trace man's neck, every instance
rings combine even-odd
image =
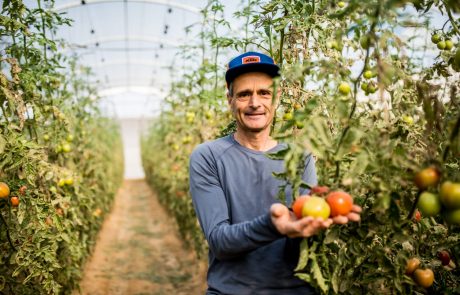
[[[247,148],[258,151],[267,151],[276,146],[277,145],[277,141],[271,138],[269,134],[269,130],[265,130],[261,132],[247,132],[243,131],[238,128],[234,135],[234,139],[241,145]]]

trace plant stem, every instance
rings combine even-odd
[[[12,242],[11,239],[8,226],[2,214],[0,214],[0,218],[1,220],[5,225],[6,229],[6,233],[8,241],[11,247],[15,251],[17,251]]]

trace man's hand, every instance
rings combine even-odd
[[[291,238],[298,237],[309,237],[314,235],[320,231],[327,228],[333,224],[345,224],[350,221],[354,221],[356,222],[360,220],[360,213],[363,209],[359,206],[354,204],[351,212],[345,216],[338,216],[324,220],[322,218],[304,217],[300,219],[297,219],[294,213],[290,211],[287,207],[279,203],[274,203],[270,209],[272,222],[277,230],[282,234]]]
[[[322,218],[318,218],[306,217],[299,219],[296,218],[293,212],[289,211],[288,207],[278,203],[274,203],[270,209],[272,222],[277,230],[282,234],[287,236],[291,238],[298,237],[309,237],[315,235],[319,231],[327,228],[333,223],[332,219],[323,220]]]

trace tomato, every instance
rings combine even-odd
[[[362,48],[365,49],[369,48],[370,44],[370,40],[369,36],[365,35],[361,37],[359,41]]]
[[[414,258],[409,259],[406,264],[405,274],[408,275],[412,275],[417,268],[419,267],[421,262],[420,261],[418,258],[414,257]]]
[[[371,79],[373,76],[373,74],[371,70],[368,70],[363,73],[363,77],[366,79]]]
[[[434,274],[432,270],[430,269],[417,269],[416,271],[415,269],[414,276],[415,282],[420,286],[424,288],[428,288],[429,287],[433,284],[434,280]]]
[[[18,191],[20,193],[18,194],[25,195],[27,188],[28,187],[24,185],[20,187]]]
[[[347,5],[346,4],[344,1],[340,1],[337,3],[338,7],[343,8]]]
[[[331,209],[330,208],[326,201],[322,198],[314,196],[312,196],[305,201],[302,210],[302,216],[310,216],[316,218],[322,218],[325,220],[329,217]]]
[[[10,188],[9,187],[6,183],[2,182],[0,182],[0,199],[5,199],[9,196],[10,192]]]
[[[57,185],[60,187],[62,187],[66,184],[65,179],[61,179],[61,181],[60,179]]]
[[[446,47],[446,43],[445,41],[441,41],[437,43],[437,48],[441,50],[444,50]]]
[[[297,218],[300,219],[302,218],[302,209],[305,202],[310,196],[308,195],[304,195],[297,198],[292,205],[292,209]]]
[[[48,141],[50,139],[49,135],[45,134],[43,137],[44,142],[45,141]]]
[[[287,112],[289,113],[285,113],[283,116],[283,120],[288,121],[293,119],[293,113],[291,112]]]
[[[13,196],[10,198],[10,202],[12,206],[13,207],[18,207],[19,203],[19,198],[17,196]]]
[[[309,193],[318,195],[327,194],[329,192],[329,188],[326,186],[316,186],[311,188],[311,192]]]
[[[456,209],[460,208],[460,183],[454,183],[449,181],[445,181],[441,186],[440,191],[440,199],[442,203],[446,208],[451,209]]]
[[[353,204],[353,200],[351,196],[347,193],[342,191],[334,191],[336,192],[332,192],[327,195],[326,200],[331,209],[331,213],[330,214],[332,217],[340,215],[346,215],[351,212]]]
[[[446,222],[450,224],[460,225],[460,209],[455,209],[457,210],[450,210],[443,213],[443,217]]]
[[[417,203],[417,207],[423,216],[434,216],[440,213],[441,209],[441,203],[438,196],[432,193],[426,191],[421,194]]]
[[[305,124],[301,121],[296,121],[295,124],[298,129],[300,129],[304,128]]]
[[[64,181],[65,184],[68,185],[73,185],[74,181],[73,182],[73,178],[69,177],[71,178],[66,178]]]
[[[444,250],[438,252],[438,257],[440,260],[443,266],[449,265],[450,261],[450,256],[448,251]]]
[[[72,142],[74,138],[75,137],[71,134],[68,134],[66,140],[68,142]]]
[[[431,38],[431,41],[435,44],[439,43],[441,40],[441,38],[439,34],[433,34]]]
[[[446,46],[445,46],[444,50],[450,50],[452,49],[454,44],[453,44],[452,40],[449,39],[445,41]]]
[[[422,190],[427,188],[428,187],[436,185],[439,181],[440,177],[440,175],[437,169],[433,167],[428,167],[418,172],[415,176],[414,181],[418,188]]]
[[[45,223],[49,226],[53,226],[53,222],[50,216],[47,216],[45,220]]]
[[[402,118],[403,121],[409,125],[413,125],[414,121],[413,117],[408,115],[403,115]]]
[[[361,85],[361,89],[366,92],[368,91],[368,83],[362,83]]]
[[[350,85],[348,83],[344,82],[342,82],[339,86],[338,88],[339,92],[343,95],[348,95],[350,93],[351,89]]]
[[[71,147],[70,144],[66,143],[65,142],[62,146],[62,151],[65,153],[67,153],[71,151]]]
[[[414,215],[414,217],[416,222],[419,222],[421,220],[422,216],[419,210],[417,208]]]
[[[367,92],[371,93],[375,93],[377,90],[377,86],[374,84],[376,83],[370,82],[367,87]]]

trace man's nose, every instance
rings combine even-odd
[[[261,100],[257,93],[253,93],[250,97],[249,102],[249,106],[255,108],[259,107],[260,105],[261,107]]]

